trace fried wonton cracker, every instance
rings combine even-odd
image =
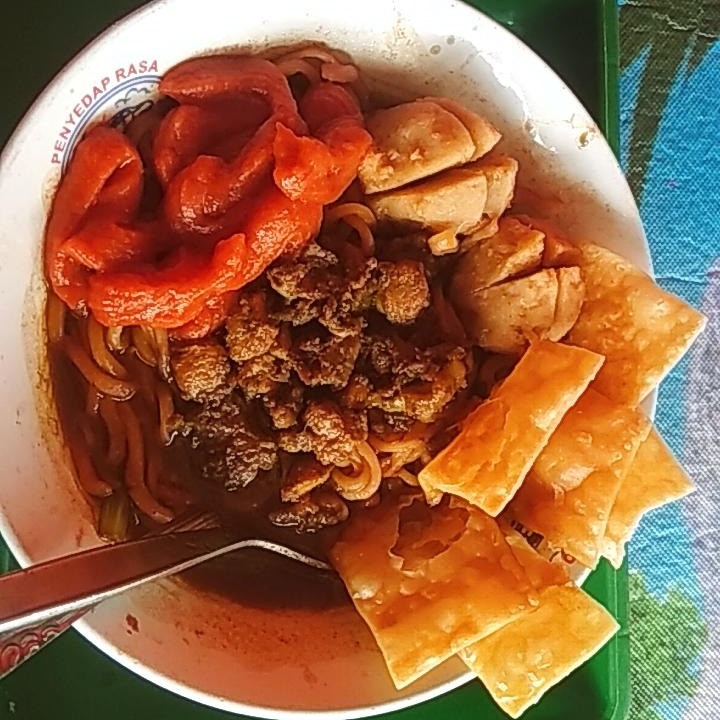
[[[569,335],[568,342],[603,354],[607,359],[597,378],[596,388],[608,397],[629,405],[636,405],[655,387],[683,355],[704,326],[706,318],[678,298],[660,289],[651,278],[620,256],[593,243],[582,247],[581,269],[586,287],[586,297],[580,315]]]
[[[499,630],[458,653],[472,671],[476,673],[500,707],[513,718],[517,718],[529,707],[539,701],[546,691],[563,679],[598,651],[619,629],[618,623],[605,609],[583,591],[572,585],[556,585],[543,590],[540,595],[540,604],[534,611],[519,617]]]
[[[428,507],[420,494],[400,499],[387,496],[379,506],[354,516],[331,552],[331,560],[342,578],[357,609],[375,636],[396,687],[404,687],[468,645],[500,628],[520,613],[529,611],[537,597],[527,575],[513,554],[495,520],[457,498],[449,498],[437,507]]]
[[[602,363],[602,357],[592,352],[550,341],[540,340],[532,343],[510,374],[488,400],[483,403],[465,419],[460,434],[419,473],[418,480],[430,503],[435,502],[443,491],[462,497],[491,515],[497,516],[512,498],[541,451],[569,408],[574,404],[596,374]]]
[[[641,412],[609,400],[591,386],[565,416],[539,457],[510,505],[509,511],[522,525],[543,535],[550,544],[562,549],[590,568],[596,565],[602,550],[609,516],[623,480],[635,458],[638,449],[650,430],[650,422]]]
[[[526,572],[532,587],[538,590],[556,585],[564,585],[571,581],[564,564],[557,562],[552,562],[543,556],[529,543],[527,539],[502,519],[499,524],[507,542],[516,559]]]
[[[693,484],[656,431],[652,430],[640,447],[631,466],[620,487],[619,493],[610,513],[603,545],[602,554],[618,569],[622,563],[625,552],[625,543],[629,541],[643,514],[666,503],[682,498],[694,490]]]

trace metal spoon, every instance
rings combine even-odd
[[[8,673],[68,627],[92,607],[131,588],[183,571],[206,561],[237,550],[249,548],[263,549],[320,570],[332,571],[332,567],[325,562],[277,543],[257,538],[232,538],[224,530],[210,529],[177,531],[95,548],[59,558],[0,576],[0,677]]]

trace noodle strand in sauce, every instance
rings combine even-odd
[[[136,388],[131,382],[117,378],[107,373],[94,363],[90,356],[74,338],[66,335],[60,341],[64,352],[87,381],[103,394],[122,400],[128,400],[135,392]]]
[[[347,500],[354,501],[367,500],[376,493],[380,486],[382,479],[382,473],[376,453],[368,443],[364,441],[357,444],[357,451],[361,459],[361,469],[357,475],[352,475],[344,472],[339,468],[334,468],[332,472],[333,483],[340,496]]]
[[[88,316],[86,325],[88,340],[91,353],[93,359],[98,366],[107,373],[117,378],[127,378],[127,372],[124,367],[115,357],[112,353],[107,344],[105,330],[92,316]]]
[[[158,523],[167,523],[173,520],[173,513],[152,496],[146,484],[145,476],[146,468],[145,445],[140,422],[130,403],[123,403],[118,406],[118,411],[125,428],[127,440],[127,458],[125,472],[125,483],[129,494],[133,501],[144,514]]]

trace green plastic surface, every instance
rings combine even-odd
[[[0,718],[11,720],[125,720],[230,720],[233,716],[181,699],[138,678],[96,650],[72,629],[0,683]],[[617,11],[614,0],[475,0],[471,4],[488,13],[524,39],[565,79],[593,114],[617,152],[618,142],[618,66]],[[67,0],[61,3],[45,0],[4,3],[0,35],[0,75],[3,85],[3,102],[0,106],[0,142],[4,142],[35,96],[65,62],[107,25],[144,3],[135,0]],[[617,636],[596,656],[546,695],[542,702],[523,716],[525,720],[623,720],[627,717],[629,649],[626,567],[616,572],[603,562],[587,582],[586,589],[614,613],[623,627]],[[475,681],[447,695],[414,708],[384,716],[388,720],[437,720],[446,718],[492,720],[504,718],[480,684]],[[8,569],[8,554],[0,541],[0,573]]]

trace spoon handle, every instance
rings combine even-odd
[[[148,536],[134,541],[101,546],[29,567],[0,577],[0,633],[12,631],[86,608],[145,582],[166,576],[247,544],[248,539],[229,538],[222,530],[201,530],[197,531]]]
[[[60,634],[93,606],[124,591],[187,569],[226,553],[245,548],[253,548],[267,550],[320,570],[332,571],[327,563],[271,541],[255,538],[234,539],[219,529],[201,529],[147,536],[138,540],[102,546],[39,564],[0,577],[0,677],[9,672],[24,660]]]
[[[9,633],[0,634],[0,679],[7,675],[48,643],[58,637],[76,621],[86,614],[87,608],[33,626],[29,626]]]
[[[149,581],[161,578],[236,549],[256,544],[253,540],[231,540],[220,530],[201,530],[146,537],[135,541],[103,546],[53,560],[21,570],[0,576],[0,678],[12,671],[21,663],[59,635],[99,602]]]

